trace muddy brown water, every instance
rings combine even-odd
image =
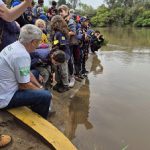
[[[69,117],[67,121],[67,129],[65,129],[65,133],[80,150],[150,150],[150,29],[120,28],[105,28],[100,30],[109,41],[109,44],[100,51],[94,57],[92,67],[85,84],[73,99],[70,106],[69,113]],[[103,65],[103,71],[101,68]]]

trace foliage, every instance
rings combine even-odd
[[[150,4],[149,0],[105,0],[105,1],[107,5],[103,5],[97,8],[96,12],[97,12],[91,19],[91,21],[94,26],[98,26],[103,27],[115,25],[119,26],[130,25],[134,24],[132,25],[139,27],[150,27],[150,13],[149,8],[150,10]]]
[[[66,4],[66,0],[58,0],[58,6],[63,5],[61,4]]]
[[[76,8],[78,3],[79,3],[79,0],[69,0],[69,4],[70,3],[72,8],[75,9]]]
[[[76,13],[77,11],[80,15],[85,16],[92,17],[96,15],[96,10],[90,5],[85,4],[83,3],[79,3],[79,7],[80,8],[76,9]]]
[[[138,16],[134,23],[135,26],[140,27],[150,27],[150,11],[145,11],[140,15]]]
[[[48,6],[44,6],[44,12],[47,12],[48,10]]]

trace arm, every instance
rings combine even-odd
[[[27,55],[23,55],[25,56],[18,56],[20,57],[14,56],[14,60],[12,64],[13,66],[14,64],[14,70],[15,76],[19,86],[19,89],[23,89],[21,90],[28,89],[38,89],[42,86],[36,82],[38,82],[35,78],[31,72],[30,74],[30,57]]]
[[[42,87],[31,72],[30,75],[30,82],[26,83],[19,83],[19,89],[21,90],[25,90],[29,89],[36,90],[43,88],[43,85]]]
[[[30,74],[30,82],[39,89],[39,88],[43,88],[44,87],[40,84],[32,73],[31,71]]]
[[[76,33],[72,31],[70,31],[69,33],[69,37],[70,36],[76,35]]]
[[[76,24],[72,18],[68,24],[69,30],[70,28],[69,36],[73,36],[76,35]]]
[[[3,19],[10,22],[15,20],[16,19],[22,14],[23,14],[23,13],[27,7],[29,7],[31,4],[32,0],[26,0],[19,5],[13,8],[9,9],[4,4],[0,6],[0,18],[4,18]]]
[[[27,83],[20,83],[19,85],[19,89],[22,90],[33,89],[31,90],[36,90],[40,89],[33,84],[34,83],[29,82]]]

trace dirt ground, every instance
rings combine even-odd
[[[8,113],[3,111],[0,111],[0,134],[8,134],[12,136],[13,137],[13,141],[10,145],[5,148],[1,148],[4,150],[48,150],[52,149],[43,139],[28,127],[23,124],[16,119]],[[62,94],[52,91],[53,95],[54,95],[53,102],[53,110],[57,111],[56,112],[56,114],[47,119],[49,121],[67,136],[67,134],[66,129],[70,127],[68,127],[69,112],[70,104],[73,99],[73,98],[80,89],[85,82],[86,79],[85,79],[80,82],[76,81],[75,87],[68,91]],[[93,56],[91,55],[88,60],[87,63],[87,69],[90,70],[92,62]]]

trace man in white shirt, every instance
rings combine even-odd
[[[29,5],[30,7],[30,5],[32,1],[33,0],[24,0],[24,2],[23,2],[18,6],[14,8],[10,9],[7,8],[5,4],[4,4],[2,0],[0,0],[0,20],[1,18],[5,20],[5,21],[9,21],[9,22],[13,21],[19,17],[25,10]],[[11,141],[11,137],[8,135],[1,135],[0,133],[0,148],[5,146],[8,145]]]
[[[28,24],[21,28],[20,36],[19,37],[19,41],[16,42],[6,47],[1,51],[0,56],[0,109],[7,109],[15,107],[24,106],[30,106],[31,109],[35,112],[42,116],[42,117],[47,118],[49,110],[51,99],[52,97],[50,92],[46,90],[43,90],[42,87],[35,78],[33,74],[30,72],[30,68],[31,60],[29,54],[31,52],[35,50],[38,46],[40,41],[41,41],[42,31],[37,27],[33,25]],[[0,147],[2,147],[6,145],[11,142],[11,137],[7,135],[0,135]]]
[[[29,24],[21,28],[20,36],[19,37],[19,41],[16,42],[4,48],[0,54],[0,109],[6,108],[5,109],[22,106],[31,106],[31,109],[41,115],[42,117],[47,118],[47,117],[49,110],[51,98],[51,94],[48,90],[43,90],[41,85],[38,82],[30,71],[31,59],[29,53],[34,51],[38,46],[41,39],[42,33],[42,31],[37,27],[33,25]]]

